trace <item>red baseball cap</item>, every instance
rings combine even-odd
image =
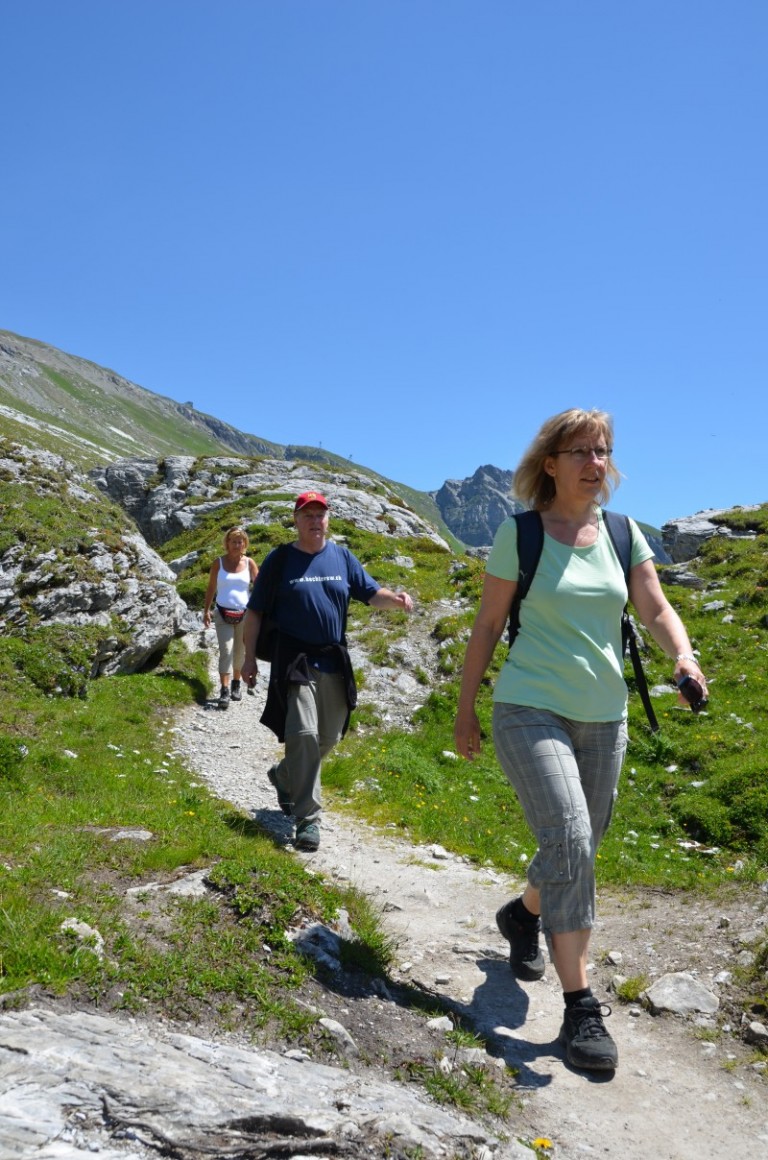
[[[295,513],[309,504],[314,503],[320,504],[327,510],[329,506],[327,500],[321,493],[314,491],[307,491],[300,494],[296,500],[294,509]]]

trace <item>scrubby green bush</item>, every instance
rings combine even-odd
[[[695,794],[684,794],[674,800],[671,807],[674,817],[693,839],[709,845],[728,846],[734,841],[734,828],[731,822],[728,809],[724,804],[707,795]]]
[[[0,783],[7,785],[16,785],[20,783],[22,778],[22,764],[27,752],[27,747],[22,741],[5,734],[0,734]]]

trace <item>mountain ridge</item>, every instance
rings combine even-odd
[[[116,460],[162,458],[171,455],[215,456],[219,454],[303,461],[350,471],[360,471],[396,490],[415,512],[432,523],[455,547],[488,548],[501,521],[522,507],[510,494],[513,472],[490,465],[480,466],[472,476],[464,480],[447,478],[439,489],[423,492],[325,449],[297,444],[280,444],[240,430],[187,402],[181,403],[136,384],[115,371],[41,341],[0,329],[0,433],[19,440],[25,426],[35,428],[38,444],[88,470]],[[641,524],[661,562],[666,562],[660,530]]]
[[[417,513],[435,525],[457,547],[459,542],[446,524],[432,495],[409,487],[325,449],[297,444],[280,444],[241,431],[211,415],[197,410],[191,402],[179,403],[136,384],[105,367],[40,341],[0,329],[0,434],[23,442],[25,430],[34,427],[36,444],[71,461],[84,471],[121,459],[163,458],[169,455],[213,456],[222,454],[304,461],[347,471],[360,471],[395,488]]]

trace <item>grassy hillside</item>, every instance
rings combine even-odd
[[[147,454],[159,457],[170,453],[207,454],[224,451],[226,445],[173,401],[149,392],[107,369],[34,340],[0,330],[0,405],[29,417],[48,449],[64,455],[85,467],[115,458]],[[0,432],[12,438],[20,438],[19,423],[0,411]]]

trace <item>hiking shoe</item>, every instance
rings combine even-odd
[[[530,922],[521,922],[515,918],[512,910],[516,900],[512,900],[499,909],[496,914],[496,923],[501,934],[510,944],[510,967],[518,979],[529,981],[536,981],[542,978],[545,972],[545,962],[539,946],[540,919]]]
[[[231,683],[231,701],[242,701],[241,681],[233,679]]]
[[[290,817],[292,811],[292,802],[289,794],[278,786],[276,776],[277,770],[277,766],[273,766],[267,772],[268,779],[275,789],[277,794],[278,804],[283,813]]]
[[[300,821],[297,826],[295,841],[294,845],[297,850],[309,852],[314,852],[319,848],[320,840],[320,832],[319,827],[315,822],[307,821]]]
[[[618,1054],[616,1044],[606,1029],[603,1021],[604,1015],[611,1015],[611,1008],[606,1004],[601,1004],[595,996],[582,998],[572,1006],[565,1009],[564,1020],[559,1035],[559,1042],[565,1047],[567,1061],[577,1068],[599,1070],[614,1070],[618,1064]]]
[[[222,685],[220,691],[218,701],[218,707],[225,710],[228,709],[231,697],[230,688]]]

